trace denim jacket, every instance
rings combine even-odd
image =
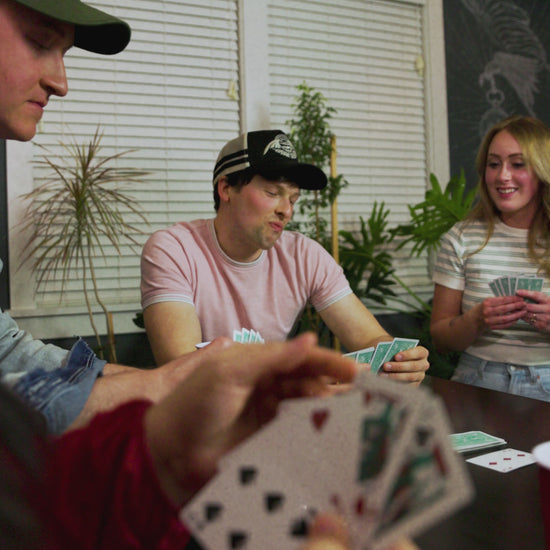
[[[103,368],[106,362],[97,358],[93,352],[83,340],[78,339],[70,351],[36,340],[28,333],[20,329],[10,315],[0,310],[0,380],[9,386],[33,407],[44,415],[50,432],[59,433],[65,430],[82,411],[97,377],[102,375]]]

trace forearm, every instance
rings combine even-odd
[[[67,430],[72,430],[86,425],[97,413],[109,410],[127,401],[137,398],[145,398],[147,394],[147,382],[154,382],[147,375],[146,371],[143,371],[144,376],[139,376],[138,369],[119,365],[107,364],[104,368],[104,376],[96,379],[89,396],[82,410]]]
[[[195,345],[201,342],[201,330],[199,320],[193,307],[187,304],[164,302],[147,307],[144,312],[144,321],[147,334],[157,365],[162,365],[196,349]]]
[[[207,351],[206,350],[183,355],[161,367],[146,369],[136,368],[113,364],[106,364],[104,368],[104,376],[97,378],[83,409],[74,422],[70,425],[69,430],[86,425],[93,416],[100,412],[109,410],[121,404],[134,399],[147,399],[154,402],[158,402],[172,390],[197,367],[201,359],[201,355]],[[216,353],[226,343],[220,342],[211,346],[209,353]]]
[[[430,330],[433,342],[437,350],[441,352],[458,351],[463,351],[477,340],[485,330],[485,326],[482,315],[481,303],[467,311],[458,315],[436,320],[432,320]]]
[[[391,335],[387,333],[372,314],[353,293],[347,296],[320,312],[321,317],[329,328],[349,352],[373,346],[380,342],[392,340]]]

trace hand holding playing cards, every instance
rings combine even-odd
[[[519,296],[503,296],[487,298],[480,305],[480,311],[483,324],[486,328],[493,330],[501,330],[509,328],[525,315],[526,309],[525,301]]]
[[[542,332],[550,332],[550,297],[543,292],[530,290],[517,290],[516,292],[518,296],[527,301],[526,304],[526,310],[524,314],[521,318],[538,330]]]
[[[228,451],[252,434],[273,417],[280,401],[290,397],[321,395],[327,392],[326,376],[344,383],[353,380],[356,369],[354,362],[331,350],[316,346],[316,337],[312,334],[305,334],[291,341],[265,344],[231,345],[217,354],[205,353],[201,364],[166,398],[148,411],[145,420],[146,437],[162,487],[174,503],[182,506],[216,471],[218,460]]]
[[[425,372],[429,368],[428,357],[428,349],[418,345],[419,339],[403,338],[393,338],[393,341],[381,340],[376,345],[344,354],[359,363],[367,365],[368,369],[374,374],[380,374],[398,381],[419,385],[425,376]]]
[[[391,360],[384,363],[380,369],[381,375],[399,381],[419,385],[425,377],[425,373],[429,369],[428,354],[428,350],[420,345],[415,347],[401,351],[392,356]]]

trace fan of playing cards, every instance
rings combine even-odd
[[[380,342],[374,347],[365,348],[354,352],[346,353],[345,356],[350,357],[360,363],[368,363],[372,373],[378,373],[385,363],[392,360],[397,353],[416,347],[419,343],[419,339],[395,338],[391,341],[386,341]]]
[[[543,286],[544,280],[542,277],[538,277],[534,275],[523,274],[519,276],[505,276],[499,277],[490,282],[489,285],[492,291],[495,296],[511,296],[515,295],[516,291],[520,289],[526,290],[541,291]]]
[[[375,550],[384,548],[404,536],[414,536],[468,502],[474,492],[463,461],[451,446],[446,412],[440,400],[425,388],[415,388],[375,376],[366,370],[361,371],[348,391],[325,397],[291,399],[282,403],[275,419],[221,460],[218,473],[181,512],[181,518],[205,550],[239,549],[260,550],[296,548],[304,541],[310,521],[318,511],[333,511],[343,516],[349,525],[354,548]]]
[[[243,327],[239,330],[233,330],[233,341],[241,343],[265,343],[264,339],[259,332],[253,329],[248,329]],[[210,341],[207,341],[196,344],[196,348],[202,348],[210,344]]]

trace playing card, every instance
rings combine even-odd
[[[508,448],[468,459],[467,462],[488,468],[499,472],[506,473],[525,466],[535,463],[535,459],[531,453]]]
[[[194,536],[205,549],[219,550],[228,549],[241,549],[254,550],[260,548],[268,550],[284,547],[293,548],[298,546],[307,536],[309,524],[317,511],[304,504],[304,489],[298,480],[293,481],[300,489],[290,493],[284,489],[285,481],[273,465],[267,461],[260,466],[251,462],[231,465],[222,476],[217,476],[181,513],[181,518],[193,531]]]
[[[489,285],[492,291],[495,296],[501,296],[501,290],[498,283],[496,279],[489,282]]]
[[[396,354],[400,352],[405,351],[412,348],[418,346],[419,340],[417,339],[399,338],[394,338],[381,364],[381,366],[385,363],[393,360]]]
[[[522,289],[527,290],[538,291],[542,291],[544,280],[543,278],[534,276],[529,276],[525,275],[527,276],[522,276],[517,279],[516,290]],[[529,298],[525,298],[525,301],[529,303],[533,303],[533,300]]]
[[[352,390],[327,398],[315,398],[291,399],[281,405],[276,427],[285,433],[289,440],[297,443],[285,448],[279,444],[272,454],[273,460],[279,462],[290,479],[298,479],[310,487],[310,494],[314,499],[315,504],[326,509],[341,506],[345,495],[344,486],[350,487],[356,471],[359,458],[359,424],[364,415],[365,406],[360,392]]]
[[[449,444],[450,425],[443,405],[439,398],[434,396],[426,402],[413,436],[405,452],[394,458],[400,462],[399,474],[394,480],[386,497],[386,505],[381,519],[373,536],[372,545],[373,550],[385,548],[404,536],[412,537],[428,526],[433,524],[465,504],[473,496],[473,488],[462,459]]]
[[[360,420],[361,394],[350,391],[329,397],[305,398],[289,399],[281,404],[275,419],[221,460],[221,469],[225,470],[230,465],[251,460],[259,464],[266,460],[279,468],[282,477],[286,479],[291,492],[299,486],[290,481],[296,479],[302,484],[308,487],[308,491],[301,490],[303,501],[320,503],[325,510],[337,505],[340,499],[336,492],[341,486],[344,479],[351,479],[354,466],[357,462],[358,439],[356,426]],[[282,444],[283,440],[292,444]]]
[[[516,290],[522,289],[536,291],[541,291],[542,289],[544,280],[540,277],[526,276],[521,276],[517,280]]]
[[[346,353],[343,356],[348,357],[360,363],[370,363],[371,359],[374,354],[375,348],[373,347],[369,347],[357,351]]]
[[[505,296],[509,296],[511,295],[510,284],[509,278],[506,276],[504,276],[499,279],[499,283],[502,289],[502,295]]]
[[[383,364],[387,352],[391,346],[393,342],[381,342],[377,344],[374,354],[371,359],[370,366],[371,364],[371,373],[377,374]]]
[[[356,361],[360,363],[369,363],[370,365],[370,362],[374,354],[375,349],[374,347],[370,347],[357,351],[356,356]]]

